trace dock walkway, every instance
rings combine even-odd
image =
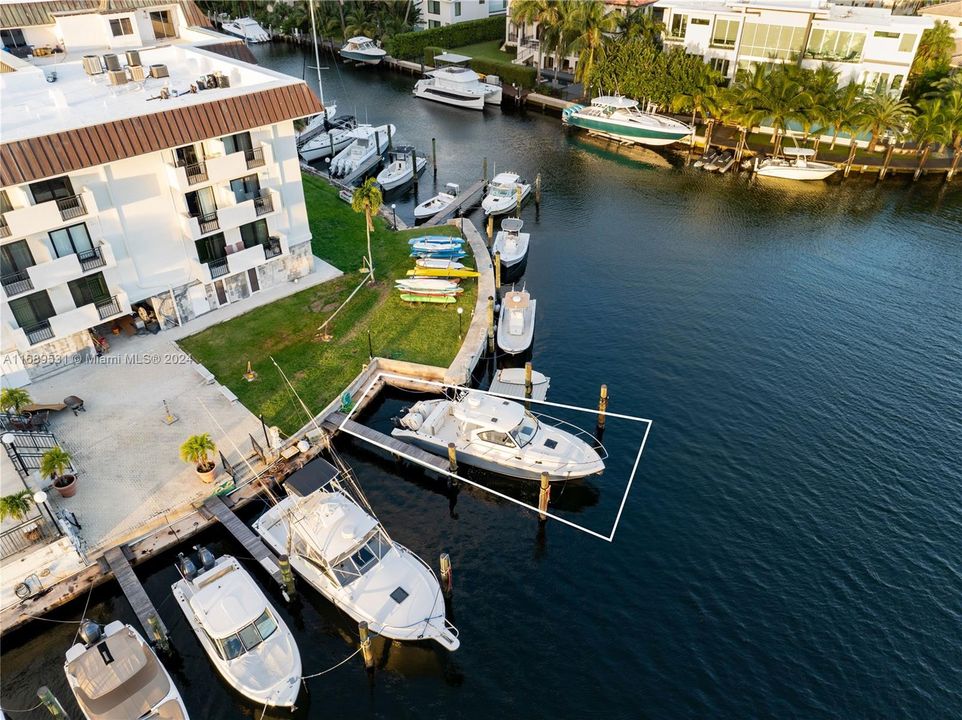
[[[153,637],[154,633],[153,627],[157,626],[166,637],[167,631],[161,620],[159,615],[135,573],[126,555],[126,546],[119,546],[108,549],[104,554],[104,558],[120,585],[123,592],[139,620],[148,638]]]
[[[242,522],[219,496],[211,496],[205,500],[202,507],[220,522],[254,559],[258,561],[277,582],[281,583],[281,575],[277,559],[262,541],[247,525]]]
[[[432,217],[424,224],[424,228],[438,225],[448,217],[463,208],[471,202],[475,195],[479,195],[486,185],[486,181],[482,179],[478,181],[456,197],[455,201]]]

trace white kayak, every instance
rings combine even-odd
[[[454,243],[463,244],[465,239],[454,236],[449,236],[439,235],[437,236],[421,236],[409,239],[408,244],[413,246],[414,245],[424,243],[441,244]]]
[[[446,279],[436,278],[413,277],[396,280],[396,287],[408,291],[421,291],[450,292],[458,289],[457,283]]]
[[[463,252],[461,243],[449,242],[444,243],[436,242],[420,242],[411,245],[412,252],[419,253],[459,253]]]
[[[464,269],[464,264],[456,261],[439,258],[420,258],[416,260],[416,266],[420,268],[446,270],[457,270]]]

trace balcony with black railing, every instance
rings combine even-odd
[[[121,307],[117,296],[116,296],[94,301],[94,304],[102,321],[121,313]]]
[[[102,267],[106,266],[106,261],[100,248],[95,247],[88,250],[78,252],[77,255],[82,271],[85,272]]]
[[[34,289],[34,285],[32,280],[26,271],[11,273],[0,277],[0,281],[8,298]]]
[[[207,263],[211,278],[214,279],[227,275],[229,270],[227,257],[207,261]]]
[[[271,213],[274,210],[272,196],[268,190],[261,190],[260,193],[253,198],[253,202],[256,216],[259,216]]]
[[[282,253],[282,246],[279,237],[271,236],[267,242],[263,243],[265,258],[270,259],[277,257]]]
[[[206,165],[204,161],[200,161],[193,163],[185,163],[180,166],[184,169],[188,184],[192,185],[208,180],[208,175]]]
[[[6,238],[11,236],[11,231],[5,219],[0,214],[0,238]]]
[[[88,213],[82,196],[78,194],[73,196],[57,199],[56,203],[62,219],[68,220],[83,216]]]
[[[255,148],[244,150],[247,168],[251,169],[264,166],[266,162],[263,149],[262,147]]]
[[[220,228],[217,212],[215,211],[203,214],[190,215],[197,220],[199,228],[201,234],[205,234],[216,231]]]
[[[55,336],[48,319],[41,322],[24,328],[23,331],[26,336],[29,343],[33,345],[43,341],[51,339]]]

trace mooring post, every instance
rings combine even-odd
[[[530,399],[533,394],[533,380],[532,376],[533,372],[532,363],[529,361],[525,363],[524,370],[525,371],[524,378],[524,391],[526,399]]]
[[[368,623],[365,621],[360,621],[358,626],[360,638],[360,647],[363,656],[365,667],[369,673],[373,673],[374,669],[374,658],[372,646],[368,628]]]
[[[486,156],[483,159],[483,169],[482,178],[484,182],[487,182],[488,166],[488,160]]]
[[[494,300],[493,296],[488,296],[488,306],[487,310],[488,318],[488,350],[492,355],[494,352],[495,329],[494,320]]]
[[[284,590],[287,595],[288,600],[294,597],[296,592],[293,575],[288,555],[284,554],[279,557],[278,562],[281,578],[281,583]]]
[[[333,140],[333,134],[329,131],[328,135],[331,153],[331,156],[332,160],[335,154],[335,148]]]
[[[56,697],[47,686],[41,686],[37,691],[37,695],[41,703],[43,704],[53,717],[59,720],[69,720],[68,716],[64,710]]]
[[[500,251],[496,251],[494,255],[495,290],[496,295],[500,292],[501,282],[501,255]]]
[[[597,427],[599,430],[603,430],[605,426],[605,415],[608,403],[608,390],[606,384],[602,384],[600,390],[600,394],[598,406],[598,412]]]
[[[444,552],[440,556],[440,574],[442,593],[449,598],[453,590],[453,573],[450,558],[448,553]]]
[[[541,202],[541,176],[540,172],[536,175],[535,182],[535,197],[536,209],[539,210]]]
[[[487,232],[488,246],[491,247],[491,242],[493,237],[494,227],[494,216],[489,214],[486,226]]]
[[[393,145],[391,125],[389,122],[387,126],[388,142],[388,149],[393,149]]]
[[[380,146],[380,138],[379,131],[375,130],[375,139],[376,141],[375,146],[376,152],[379,156],[381,151]]]
[[[457,474],[458,469],[457,460],[457,453],[455,444],[452,442],[447,445],[449,464],[449,471],[453,474]]]
[[[436,142],[436,138],[432,138],[432,157],[433,171],[434,177],[436,180],[437,172],[437,157]]]
[[[165,631],[159,619],[154,612],[148,616],[147,621],[155,646],[165,653],[169,653],[170,649],[169,641]]]
[[[416,162],[417,158],[415,149],[412,148],[411,153],[411,159],[413,174],[413,182],[415,189],[417,189],[419,176]]]
[[[539,520],[543,523],[547,518],[546,514],[550,498],[550,487],[549,474],[546,472],[542,472],[540,480],[539,503]]]
[[[522,199],[522,190],[519,184],[516,188],[516,217],[520,218],[521,207]]]

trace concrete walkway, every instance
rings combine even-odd
[[[484,238],[473,223],[463,218],[459,220],[451,220],[448,224],[457,226],[461,223],[462,231],[470,246],[476,262],[476,268],[480,275],[478,279],[478,290],[476,304],[460,350],[449,367],[444,379],[448,384],[466,384],[470,379],[471,373],[484,350],[487,336],[487,308],[488,298],[495,296],[495,285],[493,264]]]

